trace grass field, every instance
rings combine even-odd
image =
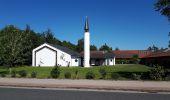
[[[64,78],[64,73],[66,72],[70,72],[73,78],[74,74],[75,76],[75,72],[76,70],[78,71],[78,75],[79,79],[85,79],[85,76],[87,72],[92,71],[94,74],[95,72],[95,79],[99,79],[101,77],[99,71],[100,68],[102,68],[98,66],[94,66],[94,67],[87,68],[79,67],[60,67],[60,74],[59,78],[62,79]],[[109,74],[113,72],[145,72],[149,71],[150,68],[144,65],[132,64],[128,65],[124,65],[108,66],[102,66],[103,69],[104,67],[105,69],[107,73],[106,79],[107,78],[109,78]],[[26,67],[22,67],[12,68],[12,70],[20,71],[21,70],[26,70],[28,74],[27,78],[28,77],[31,77],[31,73],[34,71],[35,72],[37,72],[37,78],[48,78],[50,77],[50,73],[52,69],[52,67],[36,67],[24,66]],[[0,72],[9,70],[10,69],[6,69],[2,68],[4,69],[0,69]]]

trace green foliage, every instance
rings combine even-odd
[[[120,50],[117,46],[115,49],[116,51]]]
[[[116,64],[131,64],[133,63],[129,60],[125,59],[118,60],[120,59],[116,59]]]
[[[110,79],[110,73],[115,72],[120,73],[121,77],[120,79],[127,80],[127,79],[131,79],[131,77],[127,77],[127,76],[131,76],[130,72],[131,73],[139,73],[140,76],[140,73],[147,73],[150,69],[150,68],[144,65],[132,64],[118,65],[118,64],[112,67],[110,66],[96,66],[88,68],[76,67],[69,67],[71,68],[64,67],[60,67],[60,74],[58,78],[63,79],[65,78],[64,75],[65,72],[69,72],[72,73],[72,78],[75,79],[85,79],[86,77],[86,73],[90,71],[92,71],[95,75],[95,79],[101,79],[101,75],[99,71],[99,70],[101,67],[105,69],[107,73],[106,78]],[[26,70],[31,77],[31,73],[34,71],[38,73],[37,76],[37,78],[51,78],[51,70],[55,67],[34,67],[26,66],[24,67],[19,67],[11,68],[11,70],[15,70],[17,73],[17,75],[20,70]],[[0,68],[0,75],[3,71],[4,72],[7,74],[8,74],[9,69],[5,68]],[[144,76],[149,76],[149,74],[148,74]]]
[[[118,73],[113,72],[112,74],[111,72],[111,78],[115,80],[118,80],[120,76]]]
[[[50,72],[52,78],[58,78],[60,74],[60,68],[56,66],[57,67],[55,67],[51,70],[51,74]]]
[[[66,79],[70,79],[71,77],[71,73],[69,72],[65,72],[64,76],[65,76]]]
[[[94,79],[95,78],[95,74],[91,71],[90,71],[86,73],[86,79]]]
[[[134,80],[140,80],[141,79],[141,75],[137,75],[136,73],[133,73],[131,77],[133,81]]]
[[[36,78],[37,76],[37,72],[33,71],[31,74],[31,78]]]
[[[102,79],[106,79],[105,78],[107,74],[106,70],[104,68],[100,68],[99,71],[100,75],[101,73]]]
[[[170,75],[167,75],[165,78],[166,81],[170,81]]]
[[[17,73],[21,76],[19,77],[26,77],[27,75],[27,71],[26,70],[22,70]]]
[[[78,52],[82,52],[84,48],[84,39],[82,38],[78,40],[76,51]]]
[[[100,47],[99,50],[102,51],[110,51],[108,52],[112,51],[112,47],[109,47],[106,43]]]
[[[94,45],[90,45],[90,51],[96,51],[97,49],[98,48]]]
[[[6,74],[5,73],[1,73],[1,77],[6,77]]]
[[[156,65],[157,66],[153,66],[155,67],[151,69],[150,72],[150,78],[153,80],[162,80],[165,73],[164,74],[164,70],[162,66]]]
[[[16,77],[16,72],[17,74],[16,70],[12,70],[11,73],[11,77]]]
[[[32,45],[31,41],[29,41],[30,34],[18,29],[15,27],[11,25],[10,25],[6,27],[0,31],[1,36],[0,41],[0,50],[1,58],[5,65],[9,66],[13,66],[17,64],[19,65],[24,64],[27,60],[28,55],[32,52],[27,50],[31,49],[31,45]]]
[[[138,55],[133,55],[133,57],[131,59],[131,63],[136,64],[140,63],[139,62],[139,58]]]
[[[157,0],[157,2],[155,4],[155,10],[158,11],[163,15],[167,17],[168,17],[168,18],[170,22],[170,0]]]
[[[72,50],[76,51],[76,45],[75,45],[70,42],[64,41],[62,42],[62,46],[66,47]]]

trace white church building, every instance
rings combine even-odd
[[[80,53],[80,54],[65,47],[62,47],[62,46],[45,43],[34,49],[33,48],[32,55],[32,66],[46,66],[44,67],[61,66],[65,67],[74,66],[82,66],[86,67],[95,66],[102,66],[106,65],[108,66],[115,65],[115,57],[113,53],[113,52],[95,51],[91,51],[90,53],[90,36],[88,22],[88,18],[86,17],[85,25],[84,42],[84,52]]]

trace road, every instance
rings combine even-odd
[[[10,88],[0,87],[0,100],[170,100],[170,94],[161,94],[143,93],[139,93],[115,92],[105,92],[99,91],[101,92],[95,91],[87,91],[69,90],[56,90],[38,89],[33,89],[15,88]]]

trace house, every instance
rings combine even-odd
[[[138,55],[139,60],[140,59],[152,53],[152,51],[146,50],[114,50],[113,52],[115,55],[116,59],[116,63],[119,64],[123,64],[130,63],[131,58],[135,55]]]
[[[160,65],[165,67],[170,68],[170,48],[167,49],[158,51],[154,52],[153,52],[150,54],[142,58],[140,63],[143,64],[150,66],[156,65]]]
[[[43,44],[38,47],[34,49],[33,48],[32,55],[32,66],[69,66],[67,67],[72,66],[80,66],[81,64],[81,55],[80,57],[79,53],[73,51],[67,48],[57,45],[50,44],[46,43]]]
[[[32,55],[32,66],[59,66],[68,67],[75,66],[73,67],[79,66],[83,66],[84,64],[84,54],[83,52],[80,54],[67,48],[62,46],[56,45],[45,43],[41,45],[34,49],[33,48]],[[91,51],[90,54],[90,60],[89,64],[92,66],[103,66],[105,65],[110,66],[115,65],[115,58],[114,53],[110,52],[98,51]]]
[[[93,66],[110,66],[115,65],[115,56],[113,52],[99,51],[90,51],[90,65]],[[83,57],[84,53],[85,52],[81,52],[81,56]]]

